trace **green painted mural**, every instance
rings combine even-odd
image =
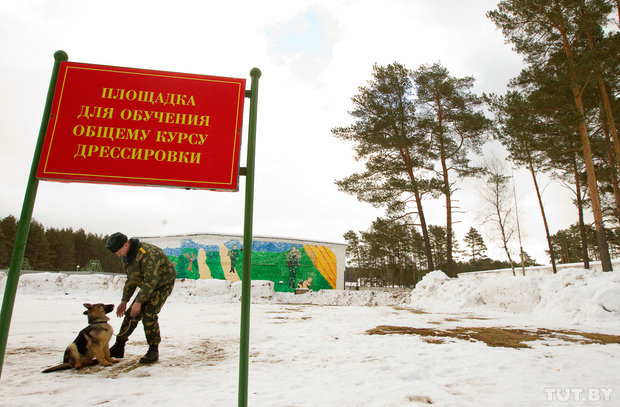
[[[344,252],[346,245],[341,244],[301,241],[272,238],[262,238],[253,240],[252,249],[252,280],[268,280],[274,282],[274,291],[285,292],[293,292],[297,289],[309,289],[314,291],[338,288],[339,269],[344,271]],[[177,269],[177,278],[198,279],[223,279],[238,282],[242,277],[242,267],[244,252],[242,238],[223,235],[192,235],[151,238],[143,238],[143,240],[157,245],[163,249]]]

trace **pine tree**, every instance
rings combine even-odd
[[[564,84],[571,91],[575,111],[578,121],[578,129],[580,145],[584,160],[595,227],[597,232],[597,243],[603,271],[611,271],[612,267],[607,241],[595,168],[591,137],[589,133],[584,102],[584,92],[596,67],[597,60],[592,58],[590,53],[584,52],[584,13],[581,4],[594,5],[604,3],[593,0],[588,1],[560,0],[503,0],[498,5],[498,9],[487,14],[503,32],[507,39],[514,44],[516,51],[524,56],[527,64],[539,70],[543,70],[552,57],[562,56],[562,74],[565,79]],[[587,29],[591,29],[591,23],[595,21],[602,22],[606,20],[605,7],[600,7],[598,14],[594,11],[597,7],[591,7],[588,11],[593,13],[588,18]]]
[[[7,245],[6,240],[4,237],[4,233],[0,227],[0,268],[4,268],[5,264],[7,264],[8,266],[9,261],[9,257]]]
[[[530,172],[538,201],[549,249],[550,260],[554,273],[556,272],[555,259],[547,218],[538,179],[538,174],[550,169],[553,164],[552,156],[556,156],[563,162],[557,166],[563,170],[567,167],[566,159],[574,155],[574,149],[570,148],[566,150],[557,147],[574,142],[572,137],[565,137],[572,133],[566,118],[560,119],[566,115],[564,111],[557,115],[558,110],[549,108],[549,98],[542,94],[550,87],[548,78],[542,79],[543,75],[539,72],[535,74],[530,71],[524,70],[519,77],[510,83],[511,90],[504,97],[494,99],[491,105],[496,114],[495,118],[497,125],[497,138],[509,151],[511,162],[524,167]],[[568,151],[569,155],[558,155],[558,151]],[[554,96],[562,93],[553,87]],[[530,90],[538,85],[541,89],[535,91]]]
[[[7,268],[8,268],[10,263],[17,233],[18,226],[17,219],[13,215],[9,215],[0,221],[0,229],[3,235],[6,257],[1,264]]]
[[[470,164],[469,153],[479,152],[482,145],[486,140],[486,133],[490,128],[490,122],[479,109],[483,107],[483,99],[472,93],[474,77],[455,78],[450,75],[447,69],[438,64],[427,66],[421,66],[412,75],[414,81],[417,98],[416,103],[416,111],[419,117],[418,124],[421,132],[428,135],[431,141],[430,150],[438,159],[440,163],[441,191],[445,197],[446,215],[446,235],[453,236],[453,199],[454,185],[453,176],[464,177],[478,175],[482,170]],[[448,276],[457,277],[452,267],[453,257],[452,239],[446,241],[446,261],[445,268]]]
[[[470,260],[475,261],[483,257],[485,252],[487,251],[487,247],[481,234],[474,228],[470,226],[470,228],[464,239],[466,247],[469,250]]]
[[[351,126],[332,129],[333,134],[340,139],[353,142],[357,160],[365,162],[365,170],[335,182],[340,190],[356,196],[361,201],[368,202],[378,207],[383,206],[405,210],[406,205],[411,201],[425,242],[426,261],[430,269],[434,268],[425,215],[422,203],[425,196],[432,191],[436,182],[432,177],[432,153],[428,147],[428,138],[417,130],[414,106],[411,99],[412,85],[410,77],[410,71],[400,64],[396,63],[386,66],[373,65],[373,77],[368,86],[359,88],[359,93],[352,98],[355,108],[350,114],[357,120]]]
[[[120,273],[124,273],[122,263],[115,254],[110,252],[106,247],[105,244],[109,236],[107,235],[100,237],[96,235],[89,235],[89,240],[91,243],[90,245],[93,249],[93,259],[97,259],[101,261],[102,267],[105,272]]]
[[[108,237],[85,232],[82,228],[75,233],[71,228],[65,229],[46,229],[41,223],[32,219],[24,255],[29,261],[31,266],[36,270],[70,271],[75,270],[78,265],[82,267],[86,265],[92,260],[99,260],[104,272],[123,273],[122,264],[114,254],[109,252],[105,246]],[[14,216],[10,215],[0,220],[0,268],[8,267],[10,262],[17,232],[18,222]]]
[[[50,270],[49,255],[49,246],[45,234],[45,229],[40,223],[33,219],[31,223],[24,255],[28,260],[34,270]]]
[[[50,251],[50,260],[53,270],[60,271],[75,270],[77,265],[75,257],[75,246],[73,234],[73,230],[71,228],[67,229],[59,229],[51,228],[46,230],[46,236],[49,243]]]
[[[361,253],[360,240],[357,234],[354,231],[350,230],[343,235],[343,236],[347,244],[346,253],[347,259],[347,263],[353,267],[359,268],[361,265]]]

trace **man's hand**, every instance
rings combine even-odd
[[[141,309],[141,303],[135,302],[134,303],[131,308],[130,315],[132,317],[133,317],[140,313]]]
[[[123,317],[127,307],[127,302],[123,301],[118,304],[116,311],[117,317]]]

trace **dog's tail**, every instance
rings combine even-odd
[[[73,366],[69,363],[63,363],[56,366],[48,368],[42,371],[42,373],[46,373],[63,370],[71,369]]]

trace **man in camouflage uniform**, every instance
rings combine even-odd
[[[124,234],[117,232],[110,236],[106,243],[107,248],[121,258],[127,277],[124,287],[121,301],[117,307],[117,317],[125,315],[115,343],[110,349],[111,356],[117,358],[124,357],[125,344],[141,319],[142,321],[147,342],[149,346],[148,352],[140,359],[140,363],[152,363],[157,361],[159,356],[158,346],[161,341],[158,319],[158,314],[161,310],[166,300],[173,290],[176,274],[175,268],[163,250],[153,245],[141,242],[136,238],[129,239]],[[139,291],[128,310],[127,304],[138,287]]]

